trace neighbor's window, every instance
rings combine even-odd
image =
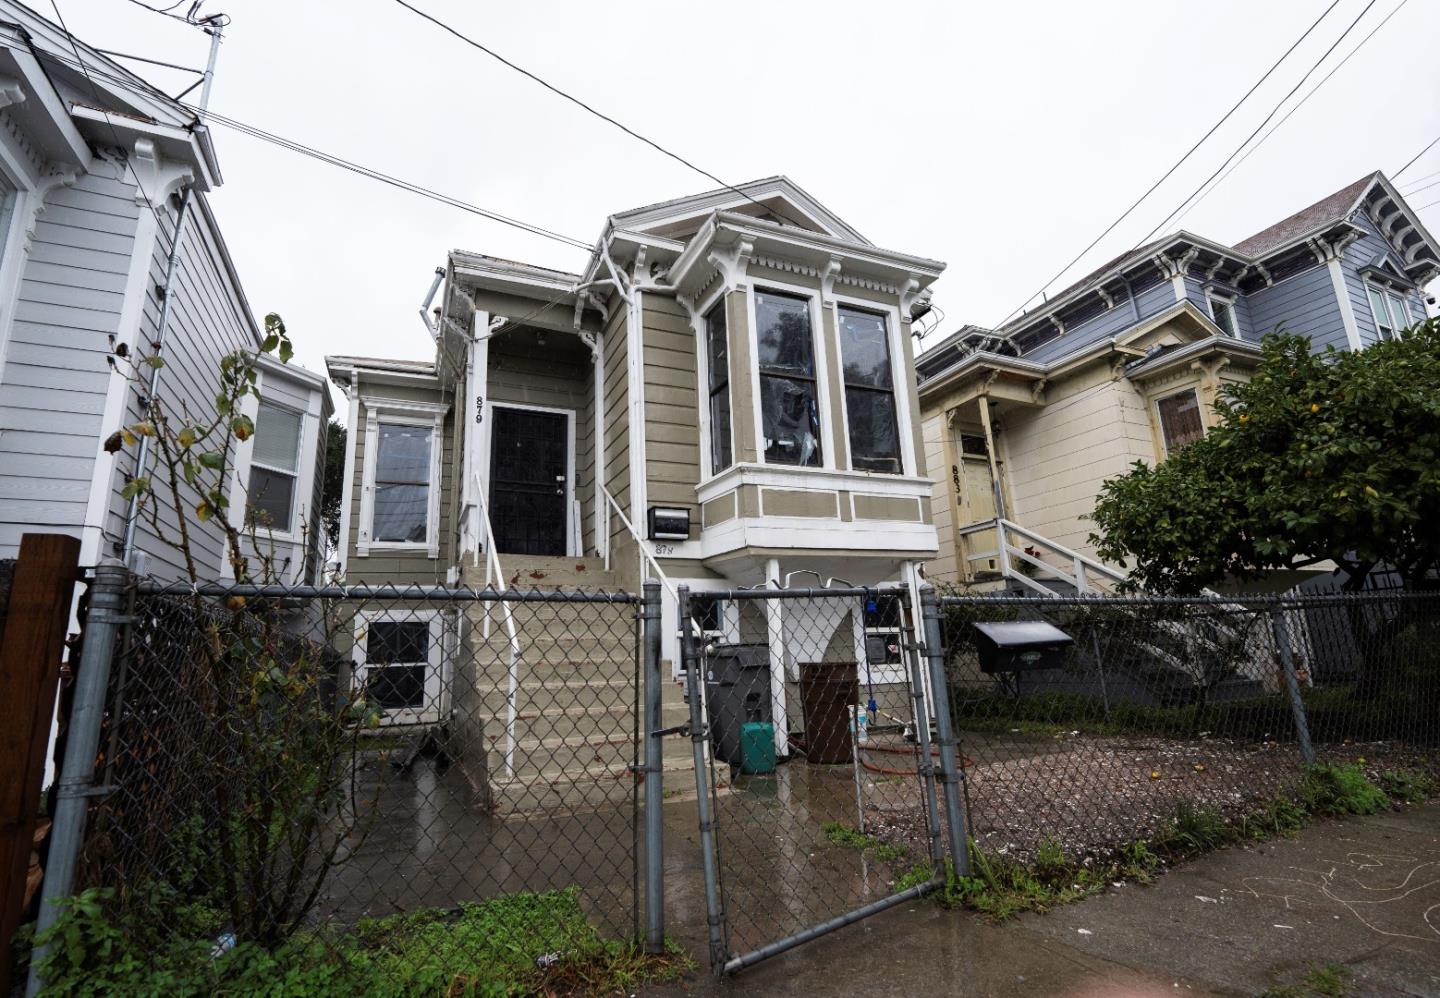
[[[1234,337],[1238,337],[1238,329],[1235,318],[1233,302],[1229,300],[1217,297],[1210,297],[1209,301],[1212,317],[1217,325],[1227,334]]]
[[[1204,433],[1198,394],[1192,389],[1160,399],[1157,405],[1165,451],[1169,454],[1203,437]]]
[[[766,291],[755,295],[764,459],[768,463],[816,466],[821,465],[820,426],[813,341],[809,303],[806,298]]]
[[[368,628],[365,655],[367,697],[382,709],[388,710],[420,708],[424,705],[426,672],[429,665],[430,628],[426,621],[370,621]]]
[[[381,422],[379,426],[375,467],[372,540],[376,542],[423,543],[427,541],[432,437],[433,427]]]
[[[710,450],[711,454],[711,473],[715,475],[732,464],[731,405],[729,382],[728,347],[724,296],[705,317],[708,376]]]
[[[1367,286],[1373,316],[1377,329],[1378,338],[1383,341],[1395,338],[1396,327],[1391,317],[1387,306],[1386,295],[1378,288],[1374,286]]]
[[[901,473],[901,465],[896,413],[896,405],[885,317],[881,315],[841,306],[839,310],[841,356],[852,468],[878,472]]]
[[[1392,292],[1387,296],[1391,309],[1394,331],[1397,336],[1411,326],[1414,321],[1400,296]]]
[[[301,415],[297,412],[261,402],[257,414],[247,496],[247,523],[284,532],[292,530],[301,436]]]

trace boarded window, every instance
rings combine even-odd
[[[821,465],[820,425],[809,301],[803,297],[767,292],[756,292],[755,302],[764,458],[767,463],[813,466]]]
[[[885,317],[877,314],[844,307],[839,309],[840,345],[852,467],[859,470],[899,474],[901,467],[893,379]]]
[[[428,531],[432,427],[382,423],[378,426],[373,511],[373,540],[378,542],[421,543],[427,541]]]
[[[1157,404],[1165,450],[1169,454],[1202,438],[1204,433],[1198,396],[1194,390],[1189,390],[1161,399]]]
[[[705,317],[707,352],[711,473],[715,474],[729,467],[733,460],[732,448],[731,407],[729,382],[728,335],[726,324],[724,297]]]

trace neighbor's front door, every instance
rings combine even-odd
[[[566,555],[569,421],[565,413],[495,406],[492,417],[491,454],[491,514],[498,552],[503,554]]]

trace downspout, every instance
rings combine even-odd
[[[187,184],[184,188],[174,227],[174,234],[167,262],[154,349],[154,356],[163,356],[168,330],[172,297],[171,292],[177,267],[180,248],[193,190],[192,186]],[[119,558],[129,569],[134,570],[133,560],[140,496],[138,492],[129,499],[125,514],[123,538]],[[151,436],[141,436],[136,461],[135,478],[144,477],[148,472]],[[147,407],[155,399],[163,367],[151,366],[142,405]],[[177,510],[177,515],[184,515],[183,511]]]
[[[429,335],[433,338],[437,338],[437,327],[430,318],[429,310],[439,286],[446,275],[446,269],[442,267],[436,267],[433,281],[418,310]]]

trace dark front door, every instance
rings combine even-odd
[[[564,414],[496,406],[492,411],[491,517],[499,553],[508,553],[564,556],[566,552],[568,460],[567,455],[568,420]]]

